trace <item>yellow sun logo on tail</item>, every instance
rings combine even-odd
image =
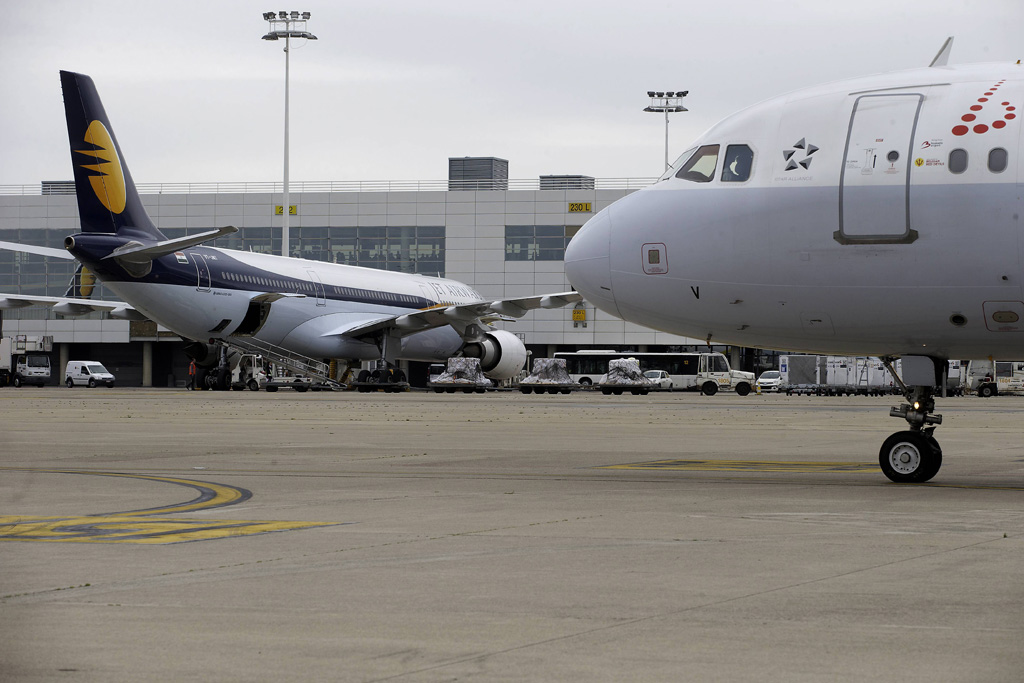
[[[97,119],[90,123],[83,140],[99,148],[98,149],[84,150],[74,150],[79,153],[94,157],[100,162],[95,164],[84,164],[80,167],[98,173],[89,177],[90,184],[99,201],[110,211],[119,214],[124,210],[126,202],[126,192],[123,171],[113,141],[104,125]]]

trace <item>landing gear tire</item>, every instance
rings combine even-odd
[[[884,474],[892,481],[898,483],[920,483],[928,481],[936,475],[942,465],[942,452],[937,441],[931,435],[916,431],[902,431],[893,434],[884,441],[879,453],[879,463]]]
[[[717,393],[718,389],[717,385],[712,382],[707,382],[702,386],[701,393],[707,396],[713,396]]]

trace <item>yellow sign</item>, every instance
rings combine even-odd
[[[586,317],[586,309],[582,308],[574,308],[572,311],[572,320],[575,322],[585,322],[587,318]]]
[[[275,208],[274,215],[283,215],[283,205],[276,205]],[[297,205],[290,205],[289,210],[289,215],[297,215]]]
[[[924,159],[922,158],[917,158],[914,162],[916,166],[921,167],[924,163]]]
[[[592,212],[592,206],[590,202],[586,203],[568,203],[568,212],[573,213],[587,213]]]

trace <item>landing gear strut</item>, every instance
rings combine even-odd
[[[384,331],[377,342],[381,352],[381,358],[374,370],[363,369],[358,373],[356,381],[353,385],[359,392],[369,392],[381,390],[387,393],[405,391],[409,386],[405,373],[397,366],[397,356],[401,346],[401,338]]]
[[[904,390],[908,404],[890,408],[890,416],[906,419],[910,429],[894,433],[885,440],[879,452],[879,463],[884,474],[891,480],[898,483],[920,483],[928,481],[938,473],[942,463],[942,450],[933,433],[937,425],[941,424],[943,416],[935,414],[934,385],[925,386],[920,384],[923,368],[918,361],[940,362],[930,358],[920,357],[904,357],[904,376],[908,375],[908,364],[914,366],[909,371],[915,373],[914,385],[909,386],[896,374],[889,359],[882,359],[892,375]]]

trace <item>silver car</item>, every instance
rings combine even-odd
[[[779,391],[780,386],[782,381],[780,371],[774,370],[763,372],[757,380],[755,385],[758,392],[762,392]]]
[[[649,370],[643,373],[645,378],[646,378],[655,384],[660,389],[670,391],[673,389],[674,385],[669,374],[663,370]]]

